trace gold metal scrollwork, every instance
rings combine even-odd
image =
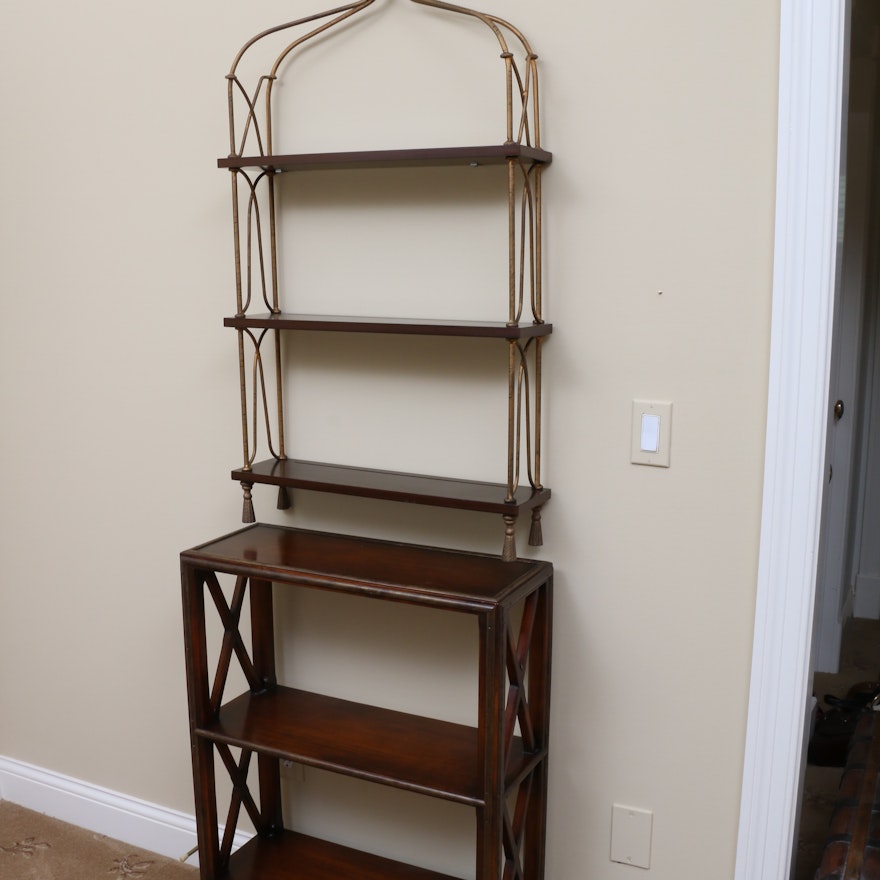
[[[281,24],[258,33],[238,51],[227,75],[230,158],[273,157],[273,91],[283,62],[300,47],[370,7],[376,0],[360,0]],[[252,179],[243,168],[231,168],[234,227],[237,317],[243,317],[260,298],[271,314],[281,313],[277,265],[274,169],[268,164]],[[541,175],[542,163],[508,157],[509,290],[507,324],[518,327],[527,308],[533,324],[543,324]],[[506,129],[503,142],[541,149],[537,56],[518,28],[496,16],[438,0],[409,0],[418,5],[471,17],[483,23],[497,39],[504,67],[506,98]],[[525,437],[526,476],[532,489],[540,489],[541,433],[541,336],[525,340],[509,339],[509,379],[507,500],[512,502],[520,483],[523,433]],[[241,392],[244,471],[252,470],[258,445],[259,412],[262,408],[267,442],[273,458],[285,459],[280,332],[273,329],[276,432],[274,438],[262,349],[267,330],[257,336],[239,327],[239,365]],[[250,91],[239,77],[243,59],[254,46],[285,31],[295,36],[273,53]],[[540,543],[540,508],[534,508],[531,543]],[[289,500],[283,492],[278,506],[288,506]],[[250,366],[245,353],[249,346],[254,350]],[[512,539],[512,524],[507,522],[508,538]],[[266,219],[269,239],[266,243]]]

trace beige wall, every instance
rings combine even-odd
[[[545,144],[556,156],[546,179],[546,313],[558,328],[547,348],[545,480],[555,494],[545,513],[545,556],[557,565],[548,879],[625,877],[633,871],[608,860],[611,808],[615,801],[655,811],[652,877],[672,880],[710,863],[713,877],[732,876],[740,791],[759,526],[772,252],[778,4],[749,0],[736,4],[508,0],[498,11],[525,30],[542,59]],[[5,462],[0,635],[0,753],[180,810],[192,811],[178,587],[178,551],[237,526],[241,498],[226,476],[239,459],[234,339],[220,325],[233,303],[227,180],[213,165],[226,150],[224,75],[237,46],[262,26],[314,10],[306,3],[157,2],[132,10],[117,3],[87,0],[74,5],[15,4],[1,29],[4,191],[0,206],[4,304],[0,358],[0,455]],[[364,394],[331,373],[333,354],[363,368],[359,381],[379,391],[379,418],[397,419],[390,393],[415,417],[425,416],[426,397],[448,404],[450,419],[435,435],[416,417],[381,431],[366,406],[355,457],[408,469],[418,443],[450,473],[483,472],[504,441],[493,433],[468,427],[472,413],[495,421],[496,399],[477,381],[458,400],[434,380],[440,349],[358,343],[351,352],[341,340],[304,346],[300,403],[315,418],[289,427],[304,453],[343,457],[355,427],[345,414]],[[454,622],[397,610],[391,619],[329,598],[309,597],[284,604],[299,644],[281,658],[291,677],[383,702],[427,706],[436,692],[444,714],[466,718],[474,693],[461,660],[446,680],[436,672],[440,642],[466,658],[473,644]],[[381,791],[379,808],[356,809],[364,791],[310,772],[300,782],[316,805],[302,823],[350,841],[362,838],[468,876],[470,816],[446,805],[416,806],[405,796]],[[277,514],[268,492],[256,494],[261,519],[498,551],[499,524],[490,518],[301,495],[296,513]],[[303,87],[304,145],[358,146],[343,122],[356,121],[372,145],[407,146],[414,112],[401,113],[388,87],[356,91],[366,72],[349,62],[329,68],[329,93],[350,110],[332,114]],[[381,4],[375,20],[341,40],[393,83],[408,32],[421,59],[435,50],[432,14],[398,2]],[[629,464],[630,400],[638,398],[674,400],[672,467],[666,471]],[[437,96],[438,120],[424,120],[425,141],[468,142],[471,130]],[[393,313],[402,289],[353,263],[372,302]],[[316,235],[304,272],[339,271],[339,241]],[[443,215],[423,235],[447,255],[462,232]],[[440,72],[485,126],[480,101],[445,58]],[[492,274],[466,228],[460,270]],[[394,252],[381,264],[387,273],[419,272],[419,261]],[[341,185],[336,203],[340,222],[365,208]],[[457,22],[450,32],[496,56],[492,44]],[[397,385],[392,367],[415,354],[417,371]],[[308,77],[317,72],[323,49],[304,64]],[[407,830],[403,843],[386,826],[400,821]],[[423,831],[429,822],[442,828],[437,841]]]

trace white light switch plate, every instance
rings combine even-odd
[[[632,408],[631,461],[635,464],[663,467],[670,467],[670,459],[672,402],[633,400]]]
[[[647,810],[615,804],[612,815],[611,861],[646,869],[650,868],[652,836],[653,813]]]

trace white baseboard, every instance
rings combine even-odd
[[[29,809],[170,858],[179,859],[197,845],[195,817],[22,762],[0,756],[0,798]],[[249,839],[249,834],[237,831],[234,845],[236,849]],[[193,855],[187,863],[198,864],[197,855]]]

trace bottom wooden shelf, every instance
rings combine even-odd
[[[306,489],[316,491],[486,512],[514,516],[544,504],[550,497],[550,489],[521,486],[514,492],[514,501],[505,501],[507,488],[502,484],[387,471],[317,462],[290,459],[280,460],[271,459],[255,463],[251,470],[237,469],[231,472],[232,479],[239,482],[268,484],[281,487]]]
[[[291,459],[272,459],[254,463],[250,469],[239,468],[231,472],[232,479],[241,483],[244,493],[242,521],[250,524],[256,520],[251,491],[254,484],[267,484],[279,487],[278,508],[287,509],[291,502],[287,490],[293,488],[432,506],[500,514],[505,519],[505,536],[501,557],[508,562],[516,558],[515,521],[523,513],[531,510],[532,520],[529,545],[542,546],[541,509],[551,496],[547,487],[519,486],[508,501],[506,484],[447,478]]]
[[[291,831],[284,831],[267,837],[255,837],[231,856],[227,876],[231,880],[326,880],[331,877],[349,880],[459,880],[453,877],[394,861]]]

